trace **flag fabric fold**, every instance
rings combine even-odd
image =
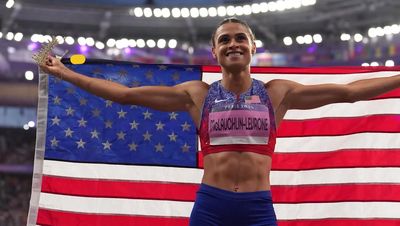
[[[66,82],[45,74],[40,74],[37,138],[31,201],[27,225],[55,225],[59,226],[82,225],[100,226],[111,225],[169,225],[173,226],[188,225],[188,219],[202,175],[202,160],[197,141],[196,128],[187,112],[162,112],[139,106],[121,105],[92,95]],[[400,217],[400,147],[400,88],[366,101],[334,104],[311,110],[292,110],[287,113],[278,131],[278,138],[272,165],[271,180],[274,205],[280,226],[331,225],[399,225]],[[129,87],[152,85],[170,86],[192,80],[201,80],[210,83],[221,78],[220,68],[216,66],[161,65],[141,64],[113,61],[99,61],[93,60],[81,65],[66,65],[72,69],[88,76],[114,81]],[[273,79],[288,79],[304,84],[336,83],[345,84],[360,79],[390,76],[400,72],[400,68],[373,67],[295,68],[275,68],[253,67],[252,77],[266,82]],[[258,100],[254,97],[248,97],[250,103]]]

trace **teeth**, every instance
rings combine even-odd
[[[229,53],[228,55],[240,56],[241,54],[242,53],[235,52],[233,53]]]

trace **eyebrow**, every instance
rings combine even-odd
[[[238,33],[236,33],[234,34],[235,38],[237,36],[243,35],[247,37],[246,33],[242,32]],[[217,36],[217,40],[220,40],[220,38],[225,37],[230,35],[226,33],[224,34],[219,35],[221,36]]]

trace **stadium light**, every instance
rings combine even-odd
[[[147,16],[147,18],[152,16],[153,15],[152,12],[151,8],[144,8],[143,13],[146,18]]]
[[[179,18],[181,15],[181,10],[178,8],[173,8],[171,11],[173,17],[175,18]]]
[[[392,60],[388,60],[385,62],[385,66],[390,67],[391,67],[395,66],[395,62]]]
[[[208,8],[208,14],[210,17],[214,17],[218,15],[217,8],[213,7],[209,7],[211,8]]]
[[[160,11],[162,12],[162,17],[167,18],[169,18],[171,15],[170,10],[168,8],[164,8]]]
[[[22,40],[23,36],[24,35],[20,32],[17,32],[14,36],[14,40],[18,42]]]
[[[29,81],[33,80],[34,78],[34,73],[31,71],[26,71],[25,74],[25,79]]]
[[[116,40],[111,38],[109,39],[108,39],[106,43],[107,47],[111,47],[110,48],[115,46],[116,44]]]
[[[96,41],[95,46],[97,49],[101,50],[105,48],[105,47],[104,43],[100,41]]]
[[[289,46],[293,44],[293,42],[292,38],[287,36],[287,37],[284,38],[283,41],[286,46]]]
[[[11,8],[13,7],[15,3],[14,0],[8,0],[6,3],[6,7],[10,9]]]
[[[69,36],[65,37],[65,40],[66,44],[71,45],[73,45],[75,41],[74,38],[70,37],[72,36]]]

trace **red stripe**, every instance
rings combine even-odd
[[[339,184],[331,185],[326,184],[322,185],[312,185],[290,186],[272,186],[272,191],[274,203],[318,203],[337,202],[366,201],[377,201],[400,202],[400,184]]]
[[[110,215],[88,214],[69,212],[54,211],[54,210],[39,209],[38,213],[37,224],[44,226],[72,226],[76,225],[83,226],[127,226],[125,225],[134,226],[187,226],[189,222],[189,218],[170,218],[154,216],[142,216],[120,215]]]
[[[348,149],[346,150],[341,150],[329,152],[311,153],[275,153],[272,162],[272,170],[307,170],[316,169],[337,168],[360,167],[396,167],[400,166],[400,149]]]
[[[194,201],[197,188],[194,190],[193,185],[179,184],[162,184],[163,189],[157,188],[157,186],[147,187],[147,190],[139,189],[148,186],[148,183],[133,181],[127,181],[95,180],[97,181],[90,180],[44,176],[42,186],[42,192],[67,195],[90,197],[126,198],[139,199],[156,199],[173,200]],[[400,185],[389,185],[379,184],[375,185],[365,184],[339,184],[337,185],[312,185],[290,186],[272,186],[273,195],[275,203],[289,203],[312,202],[349,201],[400,201]]]
[[[279,221],[279,226],[400,226],[400,222],[399,219],[318,219],[316,220],[295,220]]]
[[[288,137],[311,136],[343,135],[364,132],[400,132],[400,115],[372,115],[370,116],[348,118],[327,118],[319,119],[297,120],[283,120],[278,130],[277,137]]]
[[[42,192],[51,193],[70,195],[93,197],[126,198],[129,198],[165,200],[186,201],[192,201],[195,199],[195,195],[199,185],[195,184],[183,184],[159,182],[122,181],[108,180],[101,180],[85,179],[49,176],[43,175],[42,182]]]
[[[310,68],[304,67],[262,67],[252,66],[251,69],[251,73],[270,73],[293,74],[327,74],[325,75],[334,74],[345,74],[362,73],[366,73],[386,71],[400,71],[400,66],[394,67],[385,67],[381,66],[377,67],[354,67],[350,66],[340,67],[314,67]],[[221,73],[221,66],[215,66],[209,65],[211,66],[202,66],[202,72]]]

